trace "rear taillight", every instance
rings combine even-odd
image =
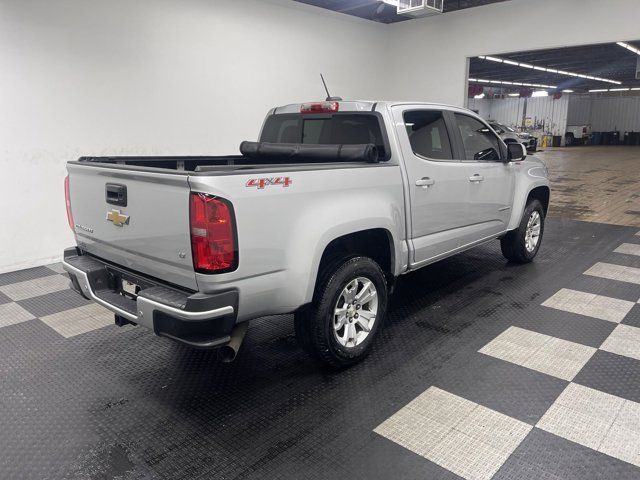
[[[338,112],[339,108],[339,103],[335,101],[324,101],[326,102],[306,103],[301,105],[300,109],[300,113],[306,114],[321,113],[329,113]]]
[[[70,195],[69,178],[68,174],[65,178],[64,183],[65,198],[66,212],[69,226],[75,233],[73,217],[71,207]]]
[[[235,230],[233,209],[229,202],[221,198],[200,193],[191,193],[190,200],[190,221],[193,264],[196,271],[202,273],[220,273],[233,270],[237,267],[238,261],[237,240]]]

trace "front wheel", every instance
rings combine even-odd
[[[375,261],[367,257],[354,257],[324,270],[320,274],[320,278],[312,306],[295,314],[296,335],[301,346],[312,356],[333,367],[344,368],[359,362],[369,353],[374,339],[381,326],[386,314],[388,295],[387,285],[383,272]]]
[[[517,229],[510,232],[501,239],[501,249],[504,257],[513,262],[518,263],[528,263],[532,261],[537,254],[541,244],[544,231],[544,210],[539,200],[533,199],[528,202],[526,206],[519,226]]]

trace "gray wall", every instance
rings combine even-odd
[[[598,96],[594,95],[572,98],[569,104],[569,125],[591,124],[593,131],[640,131],[640,96],[623,95],[617,96],[608,95]]]

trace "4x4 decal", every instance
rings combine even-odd
[[[263,178],[251,179],[246,182],[246,187],[256,187],[259,189],[263,189],[268,186],[277,185],[284,187],[289,187],[292,183],[292,179],[289,177],[273,177],[271,178]]]

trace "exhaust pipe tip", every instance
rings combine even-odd
[[[234,361],[242,343],[248,327],[248,322],[246,321],[236,325],[231,334],[229,342],[225,345],[219,348],[218,353],[220,360],[224,363],[229,363]]]
[[[220,359],[223,363],[230,363],[234,361],[237,356],[237,350],[229,346],[222,346],[218,351],[218,355]]]

